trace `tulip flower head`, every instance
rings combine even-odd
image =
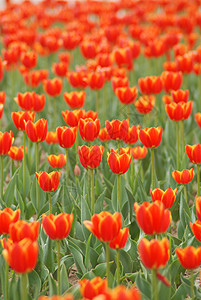
[[[96,277],[91,280],[89,280],[85,278],[79,281],[80,287],[80,292],[82,296],[88,299],[94,299],[96,296],[101,295],[105,293],[107,289],[107,280],[99,277]]]
[[[63,148],[70,148],[74,145],[77,135],[77,128],[75,127],[68,128],[67,126],[62,126],[64,127],[57,127],[56,132],[57,132],[57,136],[59,145]]]
[[[113,173],[118,174],[123,174],[127,172],[131,162],[132,157],[131,154],[130,148],[120,148],[120,153],[119,155],[118,150],[110,149],[110,154],[108,151],[107,154],[107,158],[108,164]]]
[[[46,138],[48,125],[47,120],[43,119],[39,119],[35,124],[30,120],[26,123],[25,129],[28,137],[32,142],[43,142]]]
[[[85,145],[78,147],[78,152],[80,160],[81,163],[84,168],[88,169],[88,168],[92,169],[97,168],[100,164],[104,150],[104,148],[102,145],[98,146],[99,145],[93,145],[89,147],[88,147]]]
[[[11,240],[15,243],[20,241],[24,239],[24,238],[28,238],[32,240],[32,241],[36,241],[38,237],[39,233],[40,223],[41,222],[35,221],[29,223],[23,220],[18,220],[17,222],[13,223],[9,226],[9,233]]]
[[[47,158],[49,163],[52,168],[61,168],[65,165],[66,161],[66,156],[62,154],[56,155],[50,154],[52,155],[48,155]]]
[[[175,181],[179,184],[186,184],[192,181],[192,180],[194,176],[194,172],[193,168],[189,169],[191,170],[185,169],[181,171],[179,171],[175,170],[175,171],[171,173],[173,178],[174,178]]]
[[[140,129],[139,136],[139,138],[143,145],[148,148],[155,148],[159,146],[161,141],[162,135],[162,131],[163,131],[162,127],[156,127],[158,128],[153,127],[149,128],[147,127],[144,129]]]
[[[199,267],[201,263],[201,247],[196,248],[192,246],[188,246],[183,249],[181,248],[177,248],[175,251],[180,263],[183,267],[183,268],[188,269],[194,269]]]
[[[35,172],[36,177],[39,184],[43,191],[50,192],[51,192],[55,191],[58,187],[60,180],[60,172],[54,171],[48,174],[48,173],[42,171],[39,173]]]
[[[177,192],[177,188],[174,190],[173,190],[170,188],[164,191],[158,188],[157,188],[152,191],[152,188],[150,191],[152,199],[153,202],[157,201],[157,200],[162,202],[167,209],[171,207],[173,204],[175,200]]]
[[[78,124],[78,128],[81,136],[84,141],[94,141],[98,136],[100,129],[100,120],[98,119],[94,120],[90,118],[86,118],[84,119],[80,119]]]
[[[115,119],[111,121],[106,120],[105,122],[105,126],[109,135],[111,139],[116,140],[121,140],[127,136],[128,134],[129,127],[129,123],[128,120],[124,120],[120,121],[120,120]]]
[[[2,210],[0,210],[0,234],[8,234],[9,232],[9,226],[13,223],[17,222],[20,216],[20,209],[18,209],[15,211],[14,211],[9,207]]]
[[[16,112],[12,112],[11,115],[12,119],[14,123],[14,124],[18,130],[23,131],[25,130],[26,122],[30,121],[34,122],[35,118],[35,114],[34,112],[26,111],[20,111]]]
[[[10,149],[14,139],[13,138],[13,133],[12,131],[3,133],[3,132],[0,131],[0,155],[4,155],[8,154],[8,153]]]
[[[120,249],[124,248],[128,239],[129,234],[129,230],[128,227],[124,227],[126,228],[120,229],[119,233],[115,239],[109,243],[109,247],[113,249]]]
[[[145,146],[141,147],[139,146],[137,146],[131,149],[133,150],[131,152],[133,159],[137,159],[136,160],[140,159],[144,159],[146,157],[147,153],[148,152],[146,147]]]
[[[185,146],[186,153],[188,156],[191,162],[195,164],[201,164],[201,144],[196,144],[198,145],[192,145],[194,146],[188,145]]]

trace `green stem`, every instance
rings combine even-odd
[[[110,273],[110,263],[109,265],[110,261],[110,257],[109,244],[108,242],[105,243],[106,253],[106,275],[108,283],[108,287],[110,287],[110,281],[109,283]]]
[[[57,290],[57,294],[59,295],[61,294],[61,290],[60,275],[60,240],[58,240],[56,241],[57,245],[57,262],[58,266],[57,271],[57,283],[58,281]]]
[[[90,184],[91,186],[91,182],[90,171],[88,168],[87,172],[88,180],[88,199],[87,197],[88,201],[88,205],[90,208],[90,203],[91,205],[90,201],[91,189]]]
[[[191,299],[194,300],[195,299],[194,286],[194,280],[193,271],[191,268]]]
[[[54,131],[56,127],[57,115],[57,99],[55,98],[53,99],[54,109],[54,113],[53,126]]]
[[[155,173],[154,158],[154,148],[151,148],[151,155],[152,169],[152,190],[155,189]]]
[[[24,202],[26,198],[26,150],[25,152],[26,146],[26,133],[27,132],[23,131],[23,149],[24,153],[23,156],[24,154],[23,159],[23,188]]]
[[[118,153],[120,156],[120,140],[118,140]]]
[[[200,175],[199,164],[197,164],[197,196],[200,196]]]
[[[116,249],[116,259],[117,273],[117,285],[121,284],[120,283],[120,262],[119,253],[119,249]]]
[[[3,200],[3,181],[4,183],[3,174],[3,155],[0,155],[1,159],[1,200]]]
[[[143,169],[142,160],[140,160],[139,164],[140,162],[140,170],[142,183],[144,183],[144,174]]]
[[[27,274],[25,273],[23,274],[21,274],[21,300],[26,300],[28,299],[27,294]]]
[[[49,191],[48,195],[49,205],[49,214],[52,214],[52,207],[51,198],[51,194]]]
[[[129,105],[125,106],[127,107],[127,118],[130,118],[130,106]]]
[[[179,146],[179,124],[180,123],[176,122],[176,129],[177,143],[177,170],[179,170],[179,155],[180,151]]]
[[[131,164],[131,183],[133,184],[134,177],[135,175],[134,164],[134,160],[132,157]]]
[[[90,169],[91,186],[91,207],[92,215],[94,215],[95,211],[95,200],[94,185],[94,178],[93,169]]]
[[[157,278],[156,271],[157,273],[156,269],[152,269],[152,298],[150,299],[154,300],[158,300],[158,296],[157,283]]]
[[[38,174],[39,168],[39,144],[37,141],[36,146],[36,171]],[[36,201],[37,213],[39,213],[39,185],[37,181],[36,183]]]
[[[31,141],[32,140],[28,139],[28,160],[31,166]]]
[[[5,298],[6,300],[9,299],[8,296],[8,278],[9,266],[7,262],[5,260]]]
[[[121,212],[121,175],[119,174],[117,174],[117,200],[119,204],[119,209]]]
[[[182,139],[182,158],[185,152],[185,141],[184,126],[184,120],[182,120],[181,123]]]
[[[77,165],[79,161],[78,158],[78,145],[79,147],[78,142],[78,133],[75,141],[75,147],[76,159],[76,163]]]
[[[186,203],[188,206],[188,202],[187,191],[187,187],[185,183],[184,185],[184,195]]]
[[[68,158],[68,148],[66,148],[66,183],[68,187],[69,181],[69,173]]]
[[[96,93],[96,111],[99,117],[99,91],[97,88]]]

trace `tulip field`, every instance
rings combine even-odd
[[[0,11],[0,243],[0,300],[77,300],[170,300],[201,299],[201,193],[200,189],[201,141],[201,0],[120,0],[114,1],[82,0],[44,0],[37,3],[26,0],[17,4],[7,0],[4,9]]]

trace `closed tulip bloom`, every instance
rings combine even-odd
[[[35,113],[30,111],[19,111],[17,112],[12,112],[11,115],[12,119],[14,123],[14,124],[18,130],[23,131],[25,130],[26,122],[30,121],[34,122],[35,118]]]
[[[8,234],[9,232],[9,226],[13,223],[17,222],[20,216],[20,209],[18,209],[15,211],[14,211],[9,207],[2,210],[0,210],[0,235],[3,234]]]
[[[117,48],[114,52],[114,58],[116,62],[119,67],[126,67],[130,70],[131,70],[133,65],[132,58],[132,53],[130,48],[128,47],[124,47],[126,48]]]
[[[49,131],[48,133],[47,131],[46,139],[45,140],[47,144],[57,144],[58,143],[57,132]]]
[[[122,87],[115,89],[115,93],[118,98],[119,99],[121,103],[129,105],[130,104],[135,102],[138,93],[137,88],[137,87],[135,86],[131,88],[127,87]]]
[[[29,120],[26,124],[25,128],[28,138],[33,142],[43,142],[46,138],[48,125],[47,120],[43,119],[39,119],[35,124],[31,121]]]
[[[197,240],[201,242],[201,222],[200,220],[196,220],[195,223],[191,223],[190,221],[190,226],[193,233]]]
[[[145,146],[141,147],[139,146],[135,146],[137,147],[132,148],[131,154],[132,154],[133,159],[144,159],[146,156],[148,151],[146,147]]]
[[[4,133],[0,131],[0,155],[4,155],[8,154],[9,151],[13,142],[13,133],[11,129],[10,133],[8,132],[6,132]]]
[[[164,239],[160,240],[153,239],[150,241],[145,238],[142,238],[138,246],[138,250],[139,252],[140,258],[145,267],[149,269],[155,269],[164,268],[168,261],[170,256],[170,249],[169,242],[167,238],[162,238]]]
[[[94,141],[98,136],[100,129],[100,120],[98,119],[94,120],[90,118],[85,118],[87,119],[80,119],[78,125],[79,130],[81,137],[84,141]]]
[[[156,234],[160,234],[166,232],[169,226],[172,219],[171,214],[169,210],[165,208],[164,204],[160,201],[156,201],[152,203],[146,202],[144,202],[140,205],[136,202],[135,201],[134,208],[136,215],[137,222],[140,228],[147,234],[151,235]]]
[[[73,214],[61,213],[55,216],[52,214],[51,214],[47,216],[44,213],[42,216],[42,225],[45,232],[49,237],[50,239],[55,240],[60,240],[66,238],[70,232],[73,220]]]
[[[139,138],[143,145],[148,148],[155,148],[159,146],[161,141],[162,135],[162,131],[163,131],[162,127],[156,127],[158,128],[153,127],[149,128],[147,127],[144,129],[140,129],[139,136]]]
[[[59,63],[54,63],[52,66],[52,70],[55,75],[61,77],[65,77],[67,75],[68,69],[68,64],[64,62],[57,62]]]
[[[116,89],[122,87],[129,87],[129,83],[128,78],[124,77],[125,78],[117,77],[113,77],[111,82],[114,93]]]
[[[74,298],[71,294],[67,294],[64,296],[55,295],[51,297],[45,296],[41,296],[37,299],[40,300],[73,300]]]
[[[172,90],[171,94],[173,101],[177,103],[181,102],[185,102],[185,104],[188,100],[189,96],[189,90],[183,90],[179,89],[181,90],[173,91]]]
[[[23,146],[18,147],[14,146],[12,146],[9,151],[8,154],[12,160],[16,160],[18,161],[22,160],[24,155],[24,151]]]
[[[36,241],[32,241],[31,239],[26,238],[20,241],[21,242],[11,244],[9,243],[6,248],[6,249],[3,250],[3,256],[6,261],[8,264],[15,272],[20,273],[25,273],[32,272],[36,265],[38,257],[38,244]]]
[[[181,102],[177,103],[173,102],[169,104],[166,104],[165,107],[166,113],[167,113],[169,118],[174,121],[179,121],[188,119],[192,111],[193,102],[191,101],[190,101],[186,103],[185,102]]]
[[[128,120],[124,120],[120,121],[120,120],[115,119],[111,121],[106,120],[105,122],[105,126],[110,137],[114,140],[121,140],[127,136],[128,134],[129,124]]]
[[[0,103],[0,119],[3,117],[4,105]]]
[[[84,57],[88,59],[92,59],[96,57],[97,53],[97,46],[95,42],[89,40],[85,40],[81,43],[80,48],[81,52]]]
[[[84,117],[85,111],[83,110],[81,110],[77,109],[79,110],[68,111],[70,110],[62,111],[62,115],[65,122],[68,126],[73,127],[77,127],[80,119]]]
[[[201,129],[201,113],[199,112],[195,114],[194,117],[197,124]]]
[[[19,105],[21,109],[28,111],[34,110],[33,109],[33,104],[34,106],[33,102],[34,102],[33,98],[34,92],[25,92],[24,94],[20,93],[18,93],[16,98],[14,98],[15,102]]]
[[[66,148],[71,148],[74,144],[76,139],[77,133],[77,129],[78,128],[74,127],[69,128],[65,126],[61,127],[57,127],[56,131],[57,133],[58,142],[61,147]]]
[[[162,90],[163,86],[162,81],[160,77],[160,76],[148,76],[144,78],[139,78],[138,82],[141,93],[144,94],[148,95],[155,94],[159,94]]]
[[[177,188],[174,190],[170,188],[164,191],[158,188],[157,188],[152,191],[152,188],[150,191],[152,199],[153,202],[157,201],[157,200],[162,202],[167,210],[169,207],[170,209],[173,204],[175,200],[177,192]]]
[[[6,95],[5,91],[0,91],[0,104],[3,104],[4,106],[6,99]]]
[[[61,168],[65,165],[66,161],[66,159],[65,155],[61,154],[57,155],[50,154],[52,155],[47,156],[48,161],[51,167],[56,168]]]
[[[104,150],[104,148],[102,145],[98,146],[99,145],[93,145],[89,147],[88,147],[85,145],[78,147],[78,152],[80,161],[83,167],[87,169],[92,169],[97,168],[100,164]]]
[[[38,112],[42,111],[44,109],[45,103],[45,96],[44,94],[40,95],[39,95],[35,93],[33,96],[33,111]]]
[[[109,243],[109,247],[113,249],[120,249],[124,248],[128,239],[129,234],[129,230],[128,227],[124,227],[126,228],[120,229],[120,231],[118,235],[114,240]]]
[[[73,87],[82,89],[87,87],[88,85],[88,79],[86,73],[82,71],[78,71],[76,72],[69,72],[67,76],[67,77],[69,81],[69,82]]]
[[[104,127],[100,129],[98,137],[102,142],[105,142],[111,139],[107,131],[106,127]]]
[[[58,187],[60,180],[60,172],[54,171],[48,174],[48,173],[42,171],[38,173],[36,171],[35,173],[36,177],[39,184],[43,191],[50,192],[51,192],[55,191]]]
[[[80,291],[81,295],[87,299],[91,299],[90,300],[97,296],[105,293],[107,289],[107,280],[100,277],[96,277],[91,280],[89,280],[85,278],[81,280],[79,280],[80,287]]]
[[[83,223],[87,229],[91,232],[101,241],[105,242],[109,242],[115,239],[119,233],[120,230],[122,225],[122,220],[121,215],[118,211],[112,215],[110,212],[106,211],[102,211],[102,212],[98,214],[94,214],[91,219],[91,221],[85,220],[87,221],[83,221]]]
[[[85,101],[86,95],[85,91],[79,91],[81,92],[75,91],[73,91],[69,93],[65,92],[63,96],[64,96],[64,98],[65,102],[69,105],[71,109],[78,109],[82,107],[83,107]]]
[[[198,198],[196,195],[195,202],[196,214],[199,221],[201,221],[201,197],[199,196]]]
[[[181,171],[179,171],[175,170],[175,171],[171,173],[173,178],[174,178],[175,181],[179,184],[186,184],[192,181],[192,180],[194,176],[194,172],[193,168],[189,169],[191,170],[185,169]]]
[[[103,73],[99,72],[91,72],[89,73],[88,74],[88,84],[90,88],[94,90],[95,89],[100,89],[104,86],[105,80]]]
[[[34,68],[36,66],[37,62],[37,56],[36,52],[32,51],[30,51],[22,53],[21,57],[21,61],[24,66],[29,69]]]
[[[176,58],[176,62],[178,71],[180,71],[185,74],[188,74],[192,72],[193,70],[193,58],[191,54],[185,53],[187,54],[185,54],[181,56],[177,56]]]
[[[170,93],[172,90],[176,90],[180,89],[180,88],[182,84],[182,72],[170,72],[166,71],[162,73],[161,77],[163,82],[163,86],[166,93]]]
[[[188,246],[183,249],[181,248],[176,248],[176,250],[175,251],[181,265],[186,269],[194,269],[199,267],[201,263],[201,247],[196,248],[192,246]]]
[[[123,174],[127,172],[129,168],[131,161],[132,158],[130,148],[120,148],[120,154],[118,153],[118,149],[115,151],[114,149],[110,149],[110,152],[111,153],[107,152],[107,158],[108,164],[112,172],[116,174]]]
[[[152,110],[155,105],[156,100],[155,96],[151,95],[143,95],[141,96],[136,100],[134,104],[137,111],[141,114],[147,114],[152,111]]]
[[[98,113],[94,111],[90,110],[88,111],[84,111],[84,114],[83,119],[91,118],[94,122],[98,117]]]
[[[198,145],[192,145],[194,146],[188,145],[185,146],[186,153],[188,156],[191,162],[195,164],[200,164],[201,162],[201,144],[196,144]]]
[[[128,128],[128,132],[127,137],[126,135],[123,139],[124,143],[129,144],[133,144],[137,142],[138,138],[139,130],[139,126],[134,125],[134,126]]]
[[[15,223],[12,223],[9,228],[9,233],[11,240],[15,243],[20,241],[24,239],[24,238],[28,238],[32,240],[33,241],[37,240],[39,234],[40,222],[36,221],[34,221],[29,223],[23,220],[19,220]]]
[[[56,97],[60,95],[62,90],[62,80],[59,78],[55,78],[53,79],[47,79],[43,81],[43,88],[44,90],[49,96]]]

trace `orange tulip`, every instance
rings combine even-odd
[[[176,250],[175,251],[181,265],[186,269],[194,269],[199,267],[201,263],[201,247],[196,248],[192,246],[188,246],[183,249],[181,248],[176,248]]]
[[[9,226],[13,223],[17,222],[20,216],[20,209],[18,209],[15,211],[14,211],[9,207],[2,210],[0,210],[0,234],[8,234],[9,232]]]
[[[33,101],[34,92],[25,92],[24,94],[20,93],[18,93],[16,98],[14,98],[15,102],[19,105],[21,109],[29,111],[34,109],[33,108],[34,103],[33,105],[34,99]]]
[[[66,63],[68,65],[70,61],[70,53],[68,52],[61,52],[63,53],[59,53],[58,56],[59,60],[62,62]]]
[[[33,111],[38,112],[42,111],[44,109],[45,103],[45,96],[44,94],[40,95],[39,95],[35,93],[34,92],[33,99]]]
[[[115,300],[123,300],[121,299],[127,300],[131,300],[129,299],[136,300],[141,300],[141,296],[140,291],[136,288],[138,287],[134,286],[129,289],[126,286],[120,285],[111,290],[109,290],[105,297],[105,298],[102,299],[102,298],[98,300],[110,300],[114,299]],[[99,299],[97,297],[97,300]]]
[[[162,73],[161,77],[162,79],[165,92],[168,93],[172,91],[172,90],[176,90],[180,89],[182,82],[182,73],[180,72],[170,72],[166,71]]]
[[[72,300],[75,298],[70,294],[66,294],[65,296],[61,296],[55,295],[51,297],[45,296],[41,296],[37,299],[40,300]]]
[[[169,208],[172,206],[175,200],[177,192],[177,188],[174,190],[173,190],[170,188],[164,191],[158,188],[157,188],[152,191],[152,188],[150,191],[152,199],[153,202],[157,201],[157,200],[162,202],[164,205],[164,207],[168,209]]]
[[[147,202],[143,202],[140,206],[136,201],[134,204],[134,208],[136,215],[137,222],[139,226],[145,233],[150,235],[163,233],[166,232],[170,224],[172,218],[171,215],[170,211],[166,209],[165,208],[164,204],[160,201],[156,201],[152,203]]]
[[[104,150],[104,148],[102,145],[98,146],[99,145],[93,145],[89,147],[88,147],[85,145],[78,147],[78,152],[80,161],[83,167],[87,169],[89,168],[92,169],[97,168],[100,164]]]
[[[199,112],[195,114],[194,117],[197,124],[201,129],[201,113]]]
[[[53,155],[48,155],[47,158],[49,163],[51,167],[56,168],[61,168],[65,165],[66,161],[66,159],[65,155],[61,154],[57,155],[55,155],[51,154]]]
[[[49,131],[48,133],[47,131],[46,139],[45,140],[47,144],[57,144],[58,143],[57,132],[55,132]]]
[[[163,86],[161,78],[156,76],[148,76],[144,78],[140,78],[138,81],[139,87],[142,94],[150,95],[153,94],[159,94],[162,90]]]
[[[77,133],[77,129],[78,128],[74,127],[69,128],[65,126],[61,127],[57,127],[56,131],[57,133],[58,142],[61,147],[66,148],[71,148],[74,144],[76,139]]]
[[[91,280],[89,280],[85,278],[81,280],[79,280],[80,287],[80,291],[81,295],[87,299],[94,299],[96,296],[101,295],[105,293],[107,289],[107,280],[99,277],[96,277]]]
[[[84,57],[88,59],[92,59],[96,57],[97,51],[97,46],[93,41],[85,40],[81,43],[80,47],[81,51],[81,52]]]
[[[9,234],[11,239],[14,243],[19,242],[25,238],[28,238],[32,240],[32,241],[36,241],[38,237],[39,233],[40,223],[41,222],[35,221],[29,223],[23,220],[18,220],[17,222],[13,223],[9,226]]]
[[[95,121],[90,118],[85,118],[87,119],[80,119],[78,124],[78,128],[82,139],[85,141],[94,141],[98,136],[100,129],[100,121],[101,120],[97,119]]]
[[[55,240],[60,240],[66,238],[70,232],[73,220],[73,214],[61,213],[55,216],[52,214],[51,214],[47,216],[44,213],[42,216],[42,225],[45,232],[49,237],[50,239]]]
[[[76,48],[79,44],[81,40],[81,35],[80,37],[79,33],[75,33],[74,31],[70,31],[63,33],[62,36],[63,47],[68,50],[72,50]]]
[[[201,222],[200,220],[196,220],[196,221],[195,223],[191,223],[190,221],[190,225],[191,229],[197,240],[201,242]]]
[[[45,140],[46,138],[48,125],[47,120],[43,119],[39,119],[35,124],[30,120],[26,123],[25,129],[28,137],[32,142],[41,142]]]
[[[11,159],[19,161],[23,159],[24,154],[24,150],[23,146],[20,146],[19,148],[15,146],[12,146],[9,151],[8,154],[9,155]]]
[[[188,119],[192,111],[193,102],[191,101],[190,101],[186,103],[185,102],[181,102],[177,103],[173,102],[169,104],[166,104],[165,107],[166,113],[167,113],[169,118],[174,121],[179,121]]]
[[[111,139],[107,131],[106,127],[102,128],[101,128],[99,132],[98,138],[103,142],[105,142]]]
[[[27,72],[23,74],[23,78],[26,85],[31,87],[34,88],[38,87],[43,80],[48,78],[48,70],[42,69],[38,70],[35,70]]]
[[[133,144],[137,142],[138,138],[139,130],[139,126],[134,125],[134,126],[128,128],[128,132],[127,137],[126,135],[123,139],[124,143],[129,144]]]
[[[185,102],[185,104],[188,100],[189,94],[189,90],[183,90],[179,89],[181,90],[173,91],[172,90],[171,94],[173,101],[177,103],[181,102]]]
[[[11,115],[12,119],[14,123],[14,124],[18,130],[23,131],[25,130],[25,126],[27,121],[29,120],[33,122],[34,122],[35,118],[35,114],[34,112],[26,111],[20,111],[16,112],[12,112]]]
[[[9,151],[11,147],[13,140],[13,133],[12,131],[3,133],[3,132],[0,131],[0,155],[4,155],[8,154]]]
[[[114,240],[109,243],[109,247],[113,249],[120,249],[124,248],[128,239],[129,234],[129,230],[128,227],[126,227],[122,229],[121,228],[119,234],[117,236]]]
[[[43,88],[44,90],[49,96],[56,97],[60,95],[62,90],[62,80],[59,78],[53,78],[55,79],[50,80],[52,79],[47,79],[43,81]]]
[[[114,51],[114,58],[116,62],[119,67],[125,67],[131,70],[133,66],[132,57],[132,53],[130,48],[128,47],[124,47],[126,48],[119,48]]]
[[[75,91],[73,91],[69,93],[65,92],[64,94],[64,98],[65,102],[69,105],[71,109],[77,109],[83,107],[85,101],[86,95],[85,91],[79,91],[81,92]]]
[[[194,176],[194,172],[193,168],[189,169],[191,170],[185,169],[181,171],[179,171],[175,170],[175,171],[171,173],[173,178],[174,178],[175,181],[179,184],[186,184],[192,181],[192,180]]]
[[[111,139],[116,140],[120,140],[124,138],[128,135],[129,124],[127,120],[122,120],[122,121],[115,119],[111,121],[106,120],[105,122],[105,126],[109,135]]]
[[[146,157],[147,153],[148,152],[146,147],[145,146],[141,147],[139,146],[135,146],[137,147],[132,148],[131,154],[132,154],[133,159],[142,159]]]
[[[115,239],[119,233],[122,223],[121,215],[118,211],[112,215],[111,213],[106,211],[102,211],[101,213],[93,215],[91,219],[91,221],[85,220],[87,221],[83,221],[83,223],[89,231],[93,233],[99,240],[105,242],[109,242]]]
[[[100,89],[104,86],[105,80],[103,73],[99,72],[91,72],[89,73],[88,74],[88,84],[90,88],[94,90],[95,89]]]
[[[21,61],[24,66],[29,69],[34,68],[36,66],[37,62],[37,56],[36,52],[32,51],[30,51],[22,53],[21,57]]]
[[[83,119],[91,118],[94,122],[96,120],[98,116],[97,112],[90,110],[88,112],[87,110],[84,114]]]
[[[117,96],[121,103],[129,105],[130,104],[135,102],[138,93],[137,88],[137,87],[135,86],[131,88],[127,87],[123,87],[117,88],[115,90],[116,97]]]
[[[125,78],[117,77],[113,77],[111,82],[114,93],[116,89],[116,88],[125,87],[129,87],[129,83],[128,78],[124,77]]]
[[[138,246],[138,250],[139,252],[140,258],[145,267],[149,269],[155,269],[164,268],[168,261],[170,256],[170,249],[169,242],[167,238],[162,238],[164,239],[160,240],[153,239],[150,241],[145,238],[142,238]]]
[[[68,79],[70,84],[75,88],[79,88],[81,89],[86,88],[88,84],[88,80],[87,75],[85,72],[81,71],[76,71],[78,72],[69,72],[67,76]]]
[[[189,146],[191,145],[186,145],[185,148],[187,154],[191,162],[195,164],[200,164],[201,162],[201,144],[196,144],[198,145]]]
[[[61,77],[65,77],[67,75],[68,69],[68,64],[64,62],[57,62],[59,63],[54,63],[52,66],[52,70],[55,75]]]
[[[181,56],[177,56],[176,58],[176,62],[178,71],[180,71],[184,74],[188,74],[192,72],[193,70],[193,58],[191,54],[187,53]]]
[[[139,136],[139,138],[143,145],[148,148],[154,148],[159,146],[161,141],[162,135],[162,131],[163,131],[162,127],[156,127],[158,128],[153,127],[149,128],[147,127],[144,129],[140,129]]]
[[[77,109],[79,110],[68,111],[70,110],[62,111],[62,115],[64,120],[68,126],[73,127],[79,126],[78,125],[78,123],[81,118],[84,118],[85,111],[83,110],[81,110]]]
[[[0,104],[3,104],[4,106],[6,99],[6,95],[5,91],[0,91]]]
[[[141,114],[147,114],[152,111],[152,110],[155,105],[156,100],[155,96],[151,95],[143,95],[141,96],[136,100],[134,104],[137,111]]]
[[[130,148],[120,148],[120,154],[118,153],[118,149],[115,151],[114,149],[110,149],[110,154],[108,151],[107,154],[107,158],[108,164],[113,173],[118,174],[123,174],[127,172],[131,162],[132,157],[131,155]]]
[[[43,191],[50,192],[55,191],[58,187],[60,180],[60,172],[54,171],[48,174],[48,173],[42,171],[39,173],[35,172],[35,173],[38,183],[42,189]]]
[[[199,221],[201,221],[201,197],[199,196],[198,198],[196,195],[195,202],[196,214]]]
[[[19,273],[23,273],[32,272],[36,265],[38,256],[38,245],[36,241],[33,242],[31,239],[25,238],[18,243],[14,243],[12,244],[8,243],[6,249],[3,250],[3,256],[6,261],[11,268],[16,272]]]

